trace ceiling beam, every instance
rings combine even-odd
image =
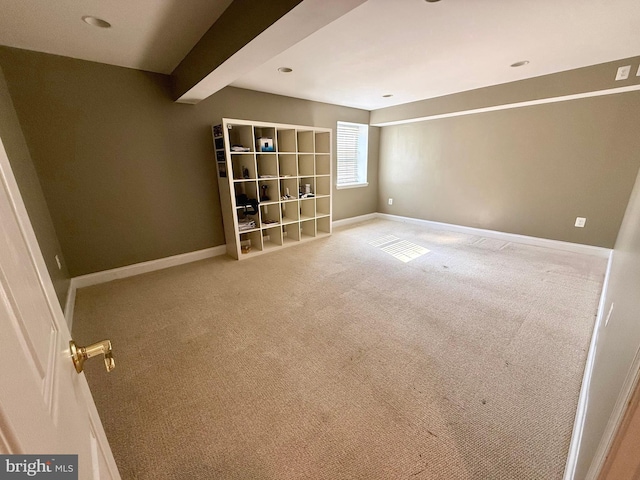
[[[174,70],[172,75],[174,97],[177,99],[226,61],[247,44],[303,0],[280,0],[265,2],[261,0],[234,0]]]
[[[281,0],[266,2],[259,0],[235,0],[205,34],[198,43],[172,73],[174,99],[178,102],[195,104],[220,90],[257,66],[281,53],[318,30],[365,2],[366,0]]]

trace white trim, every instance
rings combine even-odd
[[[601,471],[614,440],[619,427],[623,420],[630,401],[640,378],[640,348],[636,352],[632,365],[628,372],[604,431],[592,460],[591,464],[586,476],[586,480],[596,480]]]
[[[370,184],[367,182],[360,182],[358,183],[340,184],[336,184],[336,188],[337,190],[354,188],[366,187]]]
[[[372,220],[377,218],[378,213],[371,213],[367,214],[333,221],[332,224],[333,228],[345,226],[364,222]]]
[[[542,238],[470,227],[400,216],[382,213],[376,213],[377,218],[383,218],[394,221],[424,225],[435,229],[451,231],[473,235],[478,235],[518,243],[568,251],[596,256],[604,258],[609,258],[612,249]]]
[[[629,86],[615,88],[554,97],[513,103],[453,112],[407,119],[383,122],[372,122],[370,126],[382,127],[433,120],[483,113],[502,110],[525,107],[544,104],[553,103],[600,96],[623,93],[640,90],[640,85],[633,85]]]
[[[64,310],[64,314],[67,325],[70,331],[72,331],[73,318],[75,305],[76,292],[76,288],[74,284],[73,279],[71,279],[69,284]]]
[[[575,476],[577,464],[585,423],[589,399],[590,382],[593,374],[600,330],[606,316],[605,307],[612,263],[613,261],[613,252],[610,253],[608,261],[596,318],[588,353],[574,422],[570,446],[565,469],[563,480],[575,480]]]
[[[149,261],[118,268],[93,273],[72,278],[71,283],[76,289],[142,274],[192,262],[204,259],[226,254],[226,245],[219,246]]]

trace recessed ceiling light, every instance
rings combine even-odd
[[[525,61],[519,61],[510,65],[512,67],[518,67],[526,65],[530,63],[528,60],[523,60]]]
[[[281,67],[277,70],[281,73],[291,73],[293,70],[291,68],[287,67]]]
[[[381,96],[384,98],[388,98],[393,97],[393,94],[385,94]]]
[[[84,22],[90,25],[101,28],[110,28],[111,24],[108,22],[102,19],[92,16],[83,16],[82,19]]]
[[[431,3],[435,3],[441,1],[439,0],[425,0],[426,2]]]

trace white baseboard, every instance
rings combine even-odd
[[[65,305],[65,318],[70,329],[72,328],[76,289],[142,274],[217,256],[226,254],[226,244],[214,247],[205,249],[163,258],[99,272],[93,273],[72,278],[70,284]]]
[[[613,261],[613,253],[610,253],[599,304],[584,371],[573,428],[569,451],[564,474],[563,480],[576,480],[575,475],[582,437],[584,429],[589,398],[590,383],[593,373],[600,330],[606,315],[605,307],[612,263]]]
[[[174,266],[188,263],[225,254],[226,252],[226,245],[219,246],[206,249],[139,263],[127,266],[89,274],[72,278],[72,282],[76,288],[81,288],[107,282],[118,279],[125,278]]]
[[[473,235],[477,235],[490,238],[494,238],[506,241],[530,245],[550,248],[596,256],[603,258],[609,258],[612,249],[594,246],[561,241],[496,231],[464,226],[431,221],[382,213],[377,213],[375,218],[383,218],[388,220],[421,225],[440,230],[451,231]]]
[[[73,284],[73,280],[71,280],[68,288],[64,310],[64,316],[70,332],[71,331],[73,322],[73,317],[75,304],[76,292],[76,288]]]
[[[376,213],[367,214],[333,221],[332,224],[333,227],[340,227],[360,223],[375,219],[378,214]]]

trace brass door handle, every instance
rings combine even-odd
[[[112,371],[115,367],[115,361],[113,357],[112,348],[110,340],[106,340],[84,347],[77,346],[75,342],[72,339],[69,343],[72,361],[78,374],[83,371],[84,362],[88,359],[103,354],[104,356],[104,361],[107,372]]]

